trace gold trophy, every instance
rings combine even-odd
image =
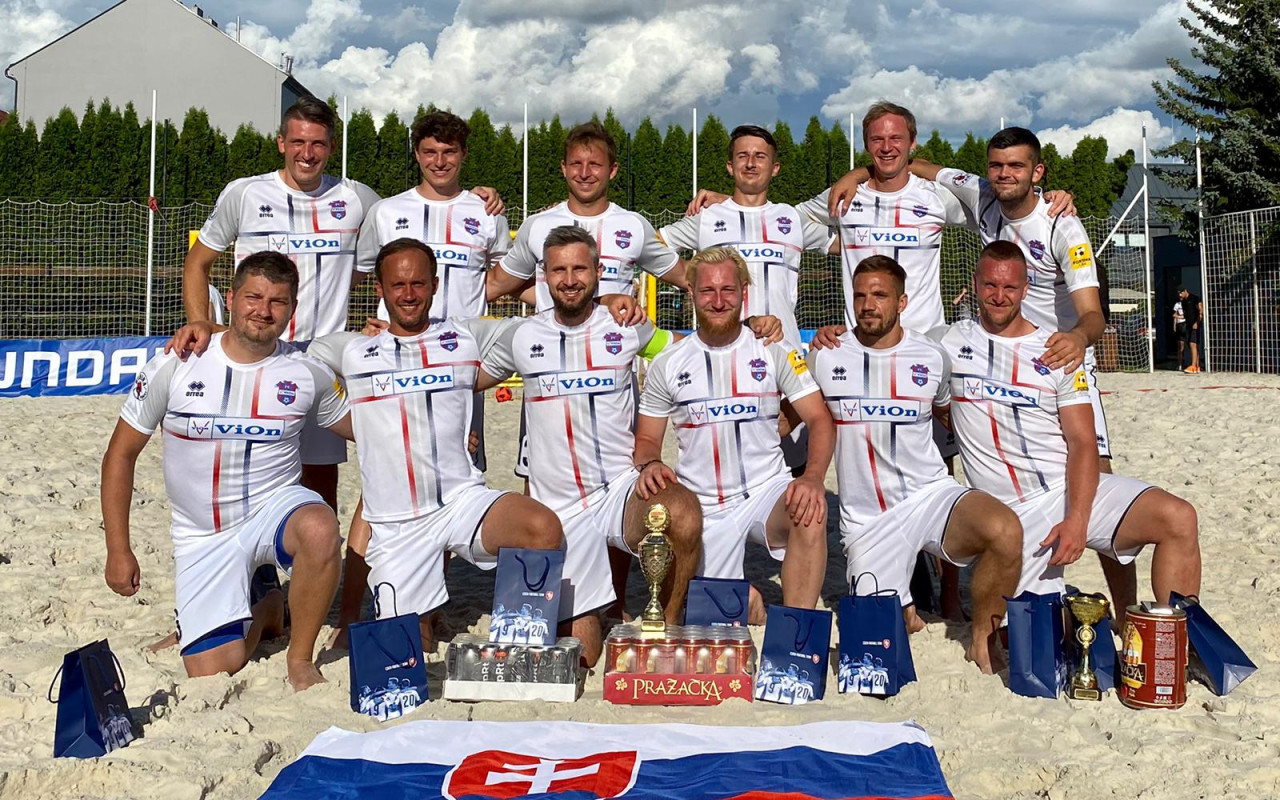
[[[1071,613],[1081,624],[1077,631],[1076,636],[1081,648],[1081,664],[1071,677],[1068,694],[1071,698],[1079,700],[1101,700],[1097,677],[1090,664],[1090,649],[1096,635],[1093,626],[1107,616],[1109,604],[1106,599],[1099,595],[1069,594],[1065,599]]]
[[[650,599],[642,614],[641,625],[641,639],[657,639],[665,636],[666,628],[664,610],[658,594],[674,558],[671,544],[665,533],[669,525],[669,513],[665,506],[655,503],[648,510],[645,523],[648,533],[640,542],[639,549],[641,571],[649,586]]]

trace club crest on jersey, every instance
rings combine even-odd
[[[625,230],[620,230],[615,232],[615,240],[618,247],[622,249],[627,249],[631,246],[632,232]]]
[[[474,218],[468,217],[463,220],[464,229],[471,235],[476,235],[480,229],[480,224],[478,220]]]
[[[298,387],[296,383],[291,381],[281,381],[276,384],[278,401],[285,406],[291,405],[296,401]]]
[[[1031,256],[1038,261],[1042,259],[1046,251],[1044,243],[1037,240],[1031,240],[1028,244],[1028,248]]]
[[[148,393],[148,379],[144,373],[139,373],[134,382],[132,389],[132,395],[137,400],[141,400],[145,399]]]
[[[188,384],[188,391],[186,392],[186,396],[191,397],[203,397],[204,395],[203,391],[206,387],[204,383],[200,381],[194,381]]]
[[[336,220],[341,220],[345,218],[346,214],[346,202],[341,200],[337,200],[329,203],[330,215]]]
[[[714,231],[718,233],[721,232],[725,232],[727,229],[727,223],[723,220],[716,220],[714,226]]]
[[[259,205],[259,218],[273,218],[273,208],[267,204]]]
[[[787,217],[779,217],[777,220],[778,231],[783,234],[789,234],[791,230],[792,220]]]
[[[917,205],[912,208],[912,212],[915,216],[919,218],[923,218],[928,212],[928,208],[923,205]]]
[[[1036,372],[1041,375],[1046,375],[1050,374],[1051,370],[1039,357],[1032,357],[1031,362]]]
[[[458,337],[456,332],[452,331],[446,331],[439,335],[438,340],[441,346],[447,351],[451,352],[457,349],[458,345]]]
[[[847,380],[847,369],[841,365],[836,367],[832,368],[832,380],[843,381]]]
[[[617,332],[609,332],[604,335],[605,348],[608,353],[615,355],[619,354],[622,349],[622,335]]]
[[[683,387],[691,384],[691,373],[685,371],[678,374],[677,379],[677,383],[678,387]]]
[[[405,217],[401,217],[395,220],[395,230],[407,230],[409,226],[409,220]]]
[[[957,186],[964,186],[969,180],[969,174],[961,172],[953,176],[952,179],[953,184]]]
[[[539,358],[544,357],[544,353],[545,347],[541,344],[534,344],[530,346],[530,357],[535,358]]]
[[[911,366],[912,381],[918,386],[924,387],[928,381],[929,371],[927,366],[920,364],[916,364]]]
[[[753,378],[758,381],[763,381],[767,375],[767,362],[762,359],[752,359],[749,363],[750,371]]]

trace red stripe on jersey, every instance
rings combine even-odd
[[[588,509],[587,496],[582,479],[574,439],[569,398],[562,398],[564,402],[564,412],[567,443],[574,471],[574,476],[580,495],[581,504],[584,509]]]
[[[215,446],[213,470],[212,471],[212,494],[213,520],[215,532],[221,532],[222,528],[219,499],[221,454],[222,446],[222,441],[218,441]]]
[[[887,506],[879,479],[874,447],[871,434],[871,427],[868,425],[863,428],[867,444],[867,451],[877,498],[882,512],[887,510]]]
[[[415,473],[412,458],[412,450],[410,440],[409,420],[408,418],[405,397],[401,396],[400,401],[401,427],[408,484],[414,512],[416,517],[419,509]]]
[[[1000,439],[998,433],[998,426],[995,416],[992,412],[995,405],[993,401],[987,401],[986,408],[988,414],[991,421],[991,430],[994,446],[999,457],[1005,465],[1014,489],[1017,494],[1020,502],[1025,499],[1016,475],[1015,469],[1006,456],[1000,443]]]
[[[718,443],[718,436],[713,428],[712,435],[714,469],[716,482],[718,503],[723,505],[725,500],[723,489],[723,484],[721,474],[720,451]]]
[[[259,397],[264,370],[260,366],[255,372],[254,384],[252,392],[252,401],[250,417],[258,417]]]

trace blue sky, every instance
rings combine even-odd
[[[1169,77],[1167,58],[1189,59],[1190,41],[1177,20],[1190,15],[1182,0],[1076,0],[1070,3],[1023,2],[1021,12],[994,0],[927,0],[912,3],[857,0],[740,0],[730,3],[689,0],[420,0],[411,3],[376,0],[204,0],[202,7],[232,34],[239,16],[241,42],[275,61],[282,52],[294,55],[294,74],[318,95],[347,95],[353,108],[367,107],[378,116],[432,102],[464,114],[482,106],[499,122],[519,122],[525,101],[534,120],[559,114],[568,122],[611,107],[630,128],[646,115],[658,123],[689,123],[692,108],[719,115],[727,125],[783,119],[799,133],[814,113],[827,125],[861,115],[878,98],[892,99],[914,109],[924,133],[934,128],[958,142],[968,130],[989,135],[1003,120],[1031,128],[1068,151],[1083,134],[1106,135],[1114,155],[1137,144],[1145,123],[1154,149],[1187,134],[1155,107],[1151,81]],[[108,0],[0,0],[0,62],[11,63],[113,4]]]

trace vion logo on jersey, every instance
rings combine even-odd
[[[963,380],[963,395],[968,400],[988,400],[1009,406],[1024,407],[1038,407],[1040,402],[1040,390],[1034,387],[1012,385],[990,379],[965,376]]]
[[[453,366],[441,366],[380,374],[371,376],[372,396],[378,397],[453,389],[455,385],[455,375]]]
[[[284,422],[280,420],[249,418],[226,417],[224,418],[192,418],[187,420],[187,436],[192,439],[215,440],[223,439],[262,442],[280,441],[284,435]]]
[[[598,371],[562,372],[554,375],[540,376],[539,381],[543,396],[562,396],[608,392],[614,391],[617,385],[617,379],[613,373],[602,374]]]
[[[920,417],[921,405],[919,401],[884,398],[862,398],[858,399],[842,399],[840,404],[841,420],[847,422],[914,422]]]
[[[867,227],[854,228],[854,239],[856,247],[920,247],[920,237],[917,229],[909,228]]]
[[[273,234],[268,237],[268,246],[271,251],[287,254],[324,254],[341,252],[341,237],[325,234]]]
[[[758,418],[760,414],[759,403],[754,400],[738,398],[723,398],[688,404],[688,410],[695,424],[752,420]]]
[[[780,248],[764,245],[737,245],[736,248],[742,257],[748,261],[764,261],[775,260],[780,261],[784,259],[785,255],[784,251]]]

